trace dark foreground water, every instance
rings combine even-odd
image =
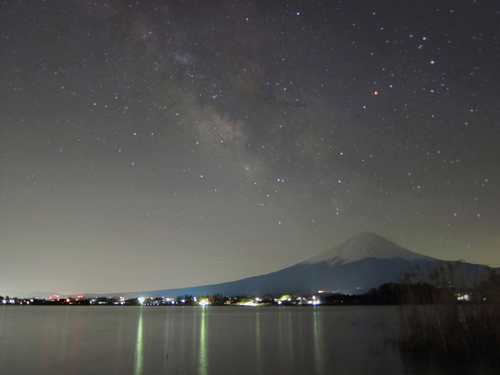
[[[396,338],[399,325],[399,312],[396,307],[319,306],[297,307],[178,307],[71,306],[0,306],[0,373],[16,374],[259,374],[406,374],[398,350],[391,342]]]

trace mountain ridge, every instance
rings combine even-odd
[[[427,259],[437,259],[413,252],[397,245],[390,241],[371,232],[361,232],[351,237],[345,241],[326,251],[304,261],[302,264],[313,264],[325,262],[331,265],[335,264],[340,265],[345,264],[367,258],[373,257],[379,259],[392,259],[399,258],[411,261]]]
[[[331,249],[310,258],[302,262],[271,273],[223,283],[183,288],[179,288],[142,292],[102,294],[100,295],[119,295],[127,297],[156,297],[161,296],[174,297],[184,295],[204,295],[211,294],[234,295],[275,295],[291,293],[296,294],[314,294],[320,291],[350,294],[366,292],[370,289],[385,283],[400,281],[406,271],[416,267],[424,268],[429,264],[437,264],[443,260],[422,255],[403,248],[382,237],[370,232],[363,232],[355,235]]]

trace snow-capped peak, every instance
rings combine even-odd
[[[330,265],[339,264],[345,264],[357,261],[366,258],[389,259],[394,259],[398,258],[410,261],[421,259],[432,259],[432,258],[407,250],[371,232],[363,232],[352,237],[331,249],[324,252],[303,262],[302,264],[313,264],[325,262]]]

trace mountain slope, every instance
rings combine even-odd
[[[217,293],[225,295],[276,295],[288,293],[304,293],[311,294],[316,293],[320,290],[327,292],[354,293],[363,293],[384,283],[399,281],[405,272],[417,266],[423,267],[427,264],[438,264],[441,260],[412,252],[370,232],[364,232],[356,235],[335,247],[296,265],[268,274],[225,283],[185,288],[167,289],[155,291],[131,293],[118,293],[121,295],[130,297],[145,296],[163,296],[174,297],[187,294],[192,295],[213,294]]]

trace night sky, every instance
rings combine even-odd
[[[500,266],[500,3],[494,0],[434,1],[154,1],[105,0],[101,1],[1,1],[0,215],[0,293],[49,292],[68,293],[141,291],[219,283],[272,272],[308,259],[359,232],[372,231],[412,251],[438,258]]]

